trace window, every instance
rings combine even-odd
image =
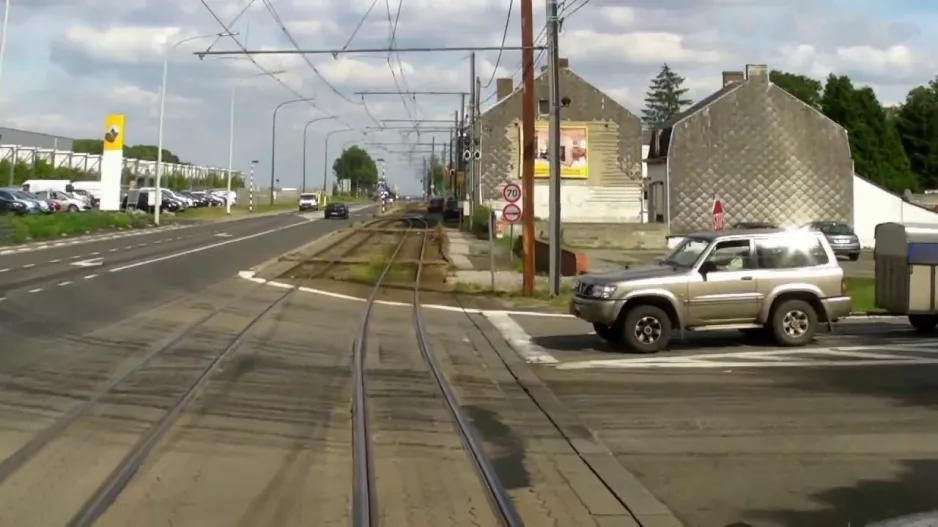
[[[727,271],[729,272],[752,268],[751,247],[750,240],[731,240],[718,242],[707,258],[705,265],[708,272],[716,272]]]
[[[541,115],[545,115],[549,113],[549,101],[546,99],[540,99],[538,102],[538,113]]]
[[[711,241],[704,239],[686,238],[676,247],[672,251],[663,261],[663,263],[683,267],[692,267],[700,255],[709,245]]]
[[[816,236],[794,235],[760,239],[755,240],[756,256],[759,267],[765,269],[791,269],[817,266],[829,263],[828,255],[820,241]]]

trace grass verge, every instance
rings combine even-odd
[[[192,219],[208,221],[212,221],[222,219],[228,216],[225,206],[209,207],[191,209],[181,213],[177,217],[181,219]],[[292,203],[275,203],[274,205],[266,204],[255,204],[253,213],[282,212],[297,210],[297,204]],[[251,213],[247,205],[232,206],[231,217],[243,216]]]
[[[346,281],[369,285],[375,285],[387,265],[389,255],[376,255],[370,259],[368,263],[358,265],[352,268],[348,274],[342,278]],[[405,282],[413,279],[413,271],[412,266],[404,265],[395,263],[391,265],[385,278],[385,282],[391,283],[398,282]]]
[[[852,299],[852,310],[858,312],[865,312],[878,311],[875,305],[875,279],[863,277],[846,277],[847,293]]]
[[[36,216],[0,217],[0,230],[7,231],[7,242],[15,244],[38,240],[58,239],[64,237],[88,234],[101,231],[145,228],[153,226],[152,217],[148,215],[132,214],[117,212],[88,211],[81,213],[64,213]]]

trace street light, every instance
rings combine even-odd
[[[2,70],[6,45],[6,41],[8,32],[8,27],[9,15],[11,7],[11,0],[6,0],[2,25],[2,36],[0,36],[0,75],[2,75]]]
[[[231,185],[234,139],[234,127],[236,90],[239,83],[234,83],[231,88],[230,118],[229,131],[229,152],[228,159],[227,182],[226,207],[226,214],[231,215]],[[268,75],[267,72],[262,72],[248,77],[251,78]],[[271,75],[275,75],[286,72],[284,69],[268,73]],[[242,79],[243,82],[249,79]],[[232,58],[240,58],[238,57],[229,57]]]
[[[188,42],[203,39],[230,36],[235,36],[239,33],[234,33],[226,32],[199,36],[189,37],[176,42],[166,52],[164,59],[160,97],[160,102],[158,132],[158,145],[156,173],[155,190],[154,222],[159,226],[160,216],[160,207],[162,203],[161,194],[161,189],[163,138],[165,104],[168,68],[169,60],[173,51],[181,45]]]
[[[326,195],[328,167],[328,150],[329,138],[334,134],[343,132],[354,131],[352,128],[346,128],[331,131],[326,135],[323,154],[323,187],[323,195]]]
[[[303,139],[303,160],[302,179],[301,192],[305,193],[306,189],[307,163],[307,149],[308,145],[307,140],[307,134],[310,125],[317,122],[337,118],[334,116],[327,116],[313,119],[307,122],[304,128]]]
[[[272,137],[271,158],[270,191],[270,206],[274,206],[275,167],[276,130],[276,119],[279,109],[286,105],[301,102],[307,102],[315,99],[310,97],[290,100],[280,103],[275,109],[273,113],[272,124]]]
[[[227,216],[231,214],[231,207],[232,203],[231,194],[231,186],[234,140],[235,110],[236,90],[239,84],[236,82],[231,86],[230,109],[229,132],[229,147],[227,177],[226,212]],[[286,70],[280,70],[272,72],[260,72],[254,75],[247,77],[252,78],[267,75],[274,76],[286,72]],[[221,57],[215,60],[249,60],[243,57]],[[241,79],[241,81],[245,81],[249,79]]]

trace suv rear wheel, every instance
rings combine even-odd
[[[773,333],[778,344],[791,347],[807,345],[813,338],[817,330],[818,320],[817,312],[810,304],[802,300],[793,300],[782,301],[773,311],[770,321]]]
[[[909,321],[916,330],[921,333],[931,333],[938,325],[938,316],[934,315],[908,315]]]
[[[651,305],[639,305],[628,311],[621,326],[622,342],[628,350],[640,353],[655,353],[666,348],[671,338],[672,326],[670,318],[664,310]]]

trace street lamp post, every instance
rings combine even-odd
[[[2,25],[2,36],[0,36],[0,75],[2,73],[6,44],[8,29],[9,15],[11,7],[11,0],[6,0]]]
[[[333,134],[351,131],[354,131],[350,127],[345,129],[333,130],[326,135],[323,153],[323,195],[326,195],[327,182],[328,166],[328,151],[329,139]]]
[[[274,203],[275,169],[275,159],[276,137],[276,119],[279,109],[286,105],[301,102],[306,102],[314,100],[314,98],[301,98],[287,101],[280,103],[275,109],[273,113],[272,124],[272,135],[271,158],[270,191],[270,206],[272,207]]]
[[[307,140],[307,134],[310,125],[317,122],[330,119],[335,119],[334,115],[313,119],[307,122],[304,128],[303,139],[303,160],[302,179],[301,192],[305,193],[306,189],[307,163],[307,149],[308,145]]]
[[[159,226],[160,218],[160,208],[162,203],[161,194],[162,160],[165,105],[166,91],[169,59],[170,59],[173,51],[181,45],[188,42],[203,39],[237,35],[237,33],[215,33],[217,34],[189,37],[178,41],[169,48],[166,53],[164,58],[160,96],[160,103],[158,129],[158,143],[155,190],[154,222]]]

